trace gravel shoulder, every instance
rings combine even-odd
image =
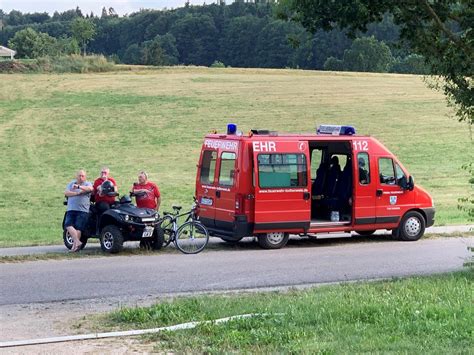
[[[90,328],[90,320],[100,315],[117,309],[124,306],[146,306],[157,302],[157,299],[144,299],[127,297],[103,300],[88,300],[46,303],[0,306],[0,332],[2,340],[6,341],[45,338],[58,336],[82,334],[99,332],[101,330]],[[136,337],[128,337],[124,338],[118,338],[82,341],[78,341],[6,348],[0,348],[0,354],[27,354],[78,353],[89,354],[93,353],[110,354],[126,354],[131,352],[146,353],[153,353],[153,346]]]

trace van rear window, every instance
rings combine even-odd
[[[200,178],[200,182],[203,184],[213,184],[217,157],[217,151],[206,150],[203,154],[201,166]]]
[[[219,185],[228,186],[233,186],[234,184],[235,166],[236,154],[229,152],[223,152],[221,155],[220,169],[219,178]]]
[[[260,188],[274,188],[297,187],[307,187],[307,169],[306,156],[303,154],[260,154],[258,157],[258,164],[259,184]]]

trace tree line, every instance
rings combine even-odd
[[[395,24],[391,15],[385,14],[381,22],[369,24],[366,30],[358,33],[355,38],[350,38],[345,31],[337,28],[330,31],[318,30],[313,33],[305,29],[300,23],[281,20],[275,16],[277,6],[271,1],[261,1],[249,2],[237,1],[228,5],[224,3],[199,6],[186,5],[181,8],[169,10],[144,10],[125,16],[118,16],[112,8],[103,8],[101,14],[85,14],[78,8],[62,12],[55,12],[51,16],[47,13],[23,13],[14,10],[9,13],[0,12],[0,43],[14,48],[20,57],[30,58],[87,52],[106,55],[117,62],[129,64],[164,65],[200,65],[209,66],[217,63],[234,67],[286,68],[412,73],[425,74],[424,58],[399,45],[399,27]]]

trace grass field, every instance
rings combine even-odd
[[[262,70],[183,68],[173,68],[101,74],[27,75],[0,75],[0,164],[2,175],[0,190],[0,246],[60,243],[64,188],[79,166],[88,170],[91,181],[96,177],[102,164],[109,165],[122,193],[128,191],[139,170],[145,168],[161,188],[165,208],[173,203],[191,204],[197,161],[203,136],[214,128],[223,132],[227,122],[235,122],[244,133],[254,127],[291,132],[313,132],[317,123],[354,124],[359,133],[374,135],[398,156],[415,178],[415,183],[423,185],[434,197],[437,210],[436,224],[455,224],[467,222],[467,215],[457,210],[457,198],[468,193],[467,175],[460,166],[473,160],[473,147],[467,127],[452,118],[442,95],[427,88],[419,76],[403,75],[319,72],[288,70]]]
[[[474,326],[474,311],[472,304],[474,273],[468,270],[457,273],[427,277],[420,277],[391,281],[328,286],[300,291],[228,295],[214,295],[177,299],[169,302],[165,301],[149,308],[125,308],[113,313],[98,323],[97,329],[145,329],[196,321],[209,320],[241,314],[266,314],[259,317],[234,321],[220,325],[203,325],[191,330],[164,333],[146,337],[143,341],[152,343],[156,352],[199,353],[305,353],[339,354],[360,353],[471,354],[474,348],[472,333]]]

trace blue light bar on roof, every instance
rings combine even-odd
[[[237,125],[233,123],[229,123],[227,126],[227,134],[230,135],[235,135],[237,132]]]
[[[356,133],[355,128],[351,126],[333,125],[320,125],[317,129],[317,134],[339,135],[353,135]]]

